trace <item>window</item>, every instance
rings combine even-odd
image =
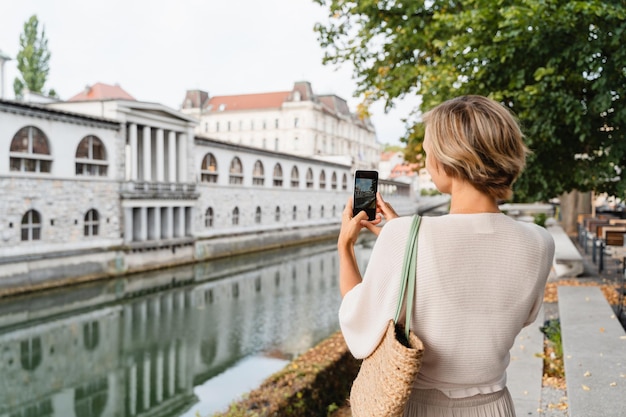
[[[279,138],[275,138],[274,150],[277,151],[279,150]]]
[[[91,322],[88,322],[83,325],[83,341],[84,345],[87,350],[92,351],[98,346],[99,342],[99,324],[96,320]]]
[[[296,220],[297,218],[297,207],[295,206],[293,206],[292,213],[292,220]]]
[[[47,173],[51,172],[51,167],[52,159],[50,156],[50,151],[47,137],[41,130],[33,126],[28,126],[19,130],[15,135],[12,140],[9,153],[10,159],[10,171]]]
[[[84,221],[84,236],[88,237],[93,236],[97,236],[99,231],[99,214],[95,209],[91,209],[85,214]]]
[[[319,185],[320,189],[325,189],[326,187],[326,178],[325,171],[322,170],[320,174],[319,181]]]
[[[296,117],[294,119],[294,128],[297,128],[299,125],[299,119],[300,118]]]
[[[24,241],[41,240],[41,218],[40,213],[34,210],[30,210],[22,217],[21,228],[21,240]]]
[[[217,164],[215,156],[211,153],[208,153],[203,159],[201,167],[201,182],[216,183],[218,178],[217,169]]]
[[[333,172],[331,178],[331,189],[336,190],[337,188],[337,177],[336,172]]]
[[[205,227],[208,228],[212,228],[214,224],[214,212],[212,207],[208,207],[205,213]]]
[[[227,131],[231,131],[231,121],[228,121],[227,124]]]
[[[337,206],[333,205],[332,210],[332,216],[333,218],[336,217],[336,207]]]
[[[220,131],[220,126],[219,122],[220,121],[216,122],[215,127],[215,131],[218,132]]]
[[[279,127],[279,119],[275,119],[275,128],[278,129]]]
[[[232,225],[236,226],[237,225],[239,224],[239,211],[238,207],[235,207],[232,212]]]
[[[347,190],[348,186],[348,182],[347,175],[348,174],[344,173],[342,179],[342,190]]]
[[[320,214],[320,218],[324,218],[325,210],[323,204],[321,207]]]
[[[306,187],[307,189],[311,189],[314,188],[313,172],[311,168],[310,167],[307,171],[306,176]]]
[[[292,168],[291,175],[291,187],[294,188],[299,188],[299,173],[296,165]]]
[[[106,152],[104,145],[100,139],[93,135],[89,135],[82,139],[78,146],[76,153],[76,175],[105,176],[107,175],[108,162],[107,163]]]
[[[258,206],[257,205],[255,212],[255,222],[256,224],[260,224],[262,219],[262,212],[260,207]]]
[[[282,169],[281,165],[277,163],[274,168],[273,177],[273,185],[276,187],[281,187],[283,184],[283,176]]]
[[[280,221],[281,213],[280,207],[278,206],[276,206],[275,213],[275,221],[278,222]]]
[[[253,185],[261,185],[261,187],[264,183],[264,168],[262,162],[258,159],[255,163],[253,170]]]
[[[241,161],[238,157],[234,157],[231,162],[230,167],[230,171],[229,184],[243,184],[243,167]]]
[[[35,337],[31,339],[22,340],[20,344],[20,358],[22,367],[24,370],[33,371],[41,364],[42,360],[42,346],[40,337]]]
[[[307,209],[307,219],[311,219],[312,215],[312,207],[309,205]]]
[[[267,125],[265,118],[262,122],[262,129],[264,129],[265,130],[267,126]]]

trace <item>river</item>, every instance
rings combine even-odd
[[[212,261],[20,296],[0,299],[0,417],[130,417],[134,416],[187,417],[208,416],[227,407],[229,403],[260,384],[266,377],[282,368],[292,359],[338,330],[337,312],[340,302],[337,273],[338,263],[334,242],[317,244]],[[361,246],[357,250],[362,271],[369,256],[370,248]]]

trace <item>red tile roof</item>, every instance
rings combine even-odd
[[[137,101],[137,100],[124,90],[118,85],[110,85],[102,83],[97,83],[91,86],[87,86],[82,92],[75,95],[67,101],[84,101],[95,100],[120,99]]]
[[[282,92],[276,92],[240,95],[226,96],[215,96],[210,98],[206,107],[210,112],[244,110],[274,108],[280,108],[282,105],[288,98],[292,91],[284,91]]]

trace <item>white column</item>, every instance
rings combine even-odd
[[[132,364],[128,369],[129,375],[129,386],[128,390],[129,404],[129,413],[131,417],[137,414],[137,368],[136,364]]]
[[[148,219],[147,208],[145,207],[141,207],[140,210],[140,232],[139,230],[140,236],[140,241],[146,241],[148,236]]]
[[[173,212],[174,208],[170,206],[171,207],[167,207],[167,214],[166,223],[165,238],[170,239],[174,236],[173,230],[174,230],[173,226],[174,216]]]
[[[130,207],[125,207],[124,210],[124,242],[127,243],[131,242],[133,239],[133,209]]]
[[[178,159],[179,166],[178,167],[178,182],[187,182],[187,142],[188,136],[186,133],[182,133],[179,135],[178,146],[179,150]]]
[[[154,238],[156,240],[160,240],[161,238],[161,207],[155,207],[154,210],[154,226],[153,224]]]
[[[163,351],[159,349],[156,353],[156,373],[155,378],[156,400],[157,404],[163,402],[164,368],[164,355]]]
[[[151,371],[150,366],[151,368],[150,354],[146,352],[144,353],[143,372],[143,410],[149,410],[150,406],[150,398],[151,376]]]
[[[180,340],[178,352],[177,364],[178,382],[179,382],[178,387],[181,390],[186,388],[187,382],[187,357],[186,344],[184,340]]]
[[[177,209],[179,210],[178,223],[177,227],[179,231],[178,237],[184,237],[185,235],[185,208],[183,207],[178,207]]]
[[[151,163],[152,159],[151,138],[151,128],[148,126],[144,126],[143,131],[143,173],[144,171],[143,179],[148,182],[153,180],[151,174],[152,168]]]
[[[135,182],[138,178],[138,153],[137,130],[137,126],[134,122],[129,125],[130,152],[130,159],[129,157],[131,168],[131,180]]]
[[[168,147],[169,179],[168,177],[169,182],[176,182],[177,178],[177,171],[178,167],[176,155],[177,153],[177,147],[176,132],[172,131],[169,131],[168,138]]]
[[[157,176],[156,181],[160,182],[164,182],[164,133],[163,129],[157,129],[156,134],[156,169],[157,167],[156,174]]]
[[[169,347],[168,354],[168,370],[167,393],[168,397],[175,395],[175,388],[176,356],[176,344],[172,343]]]

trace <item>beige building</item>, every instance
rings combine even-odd
[[[210,97],[207,92],[199,90],[188,90],[182,106],[182,112],[196,117],[200,122],[196,128],[196,134],[216,140],[305,157],[311,157],[348,165],[353,169],[377,169],[380,155],[380,146],[377,141],[374,127],[370,120],[360,118],[357,114],[350,112],[347,101],[335,95],[314,95],[310,82],[296,82],[292,90],[266,93]]]

